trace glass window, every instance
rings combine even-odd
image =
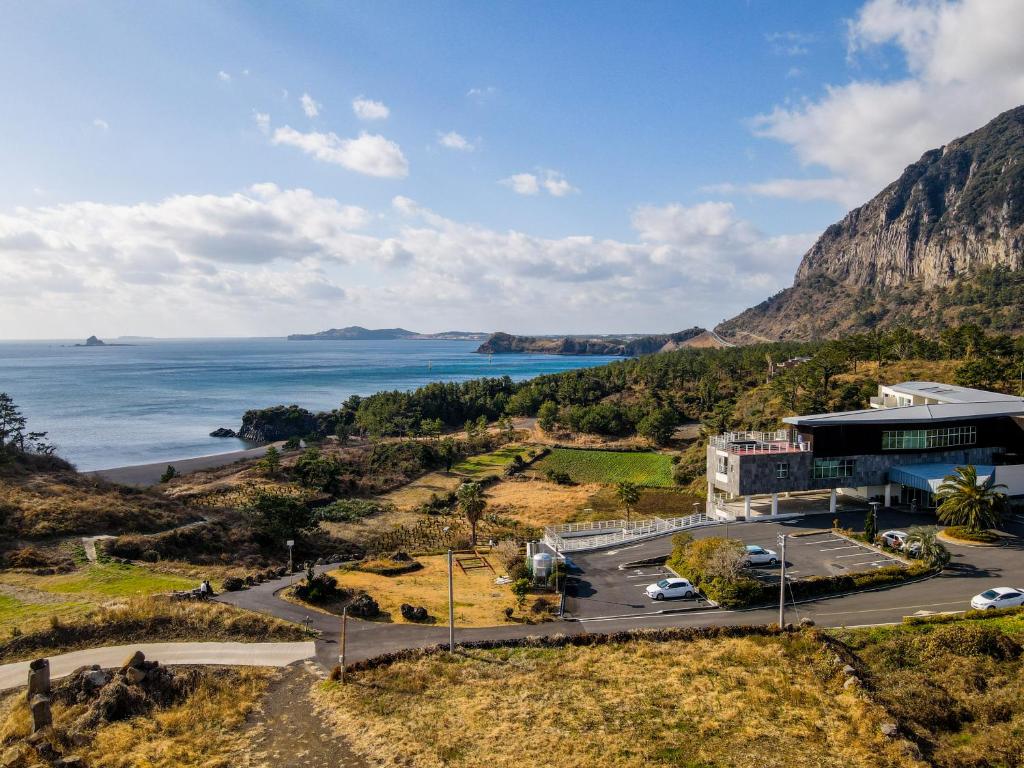
[[[718,456],[717,461],[717,470],[716,470],[718,474],[728,474],[728,456]]]
[[[882,450],[920,450],[935,448],[951,447],[975,444],[977,437],[975,426],[958,426],[945,428],[889,431],[884,431],[882,437]]]
[[[788,462],[777,462],[776,465],[776,479],[785,479],[789,477],[789,466]]]
[[[815,459],[814,464],[814,479],[831,479],[853,477],[856,462],[852,459]]]

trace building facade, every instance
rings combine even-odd
[[[712,438],[707,449],[708,513],[720,513],[725,502],[743,498],[748,515],[752,496],[772,495],[772,514],[778,513],[778,494],[829,489],[833,512],[837,492],[890,505],[898,502],[924,508],[935,505],[934,494],[944,477],[959,465],[974,464],[980,477],[994,477],[996,482],[1007,484],[1010,495],[1024,495],[1024,398],[930,382],[908,382],[879,388],[879,393],[868,410],[785,418],[787,429],[776,432],[729,433]]]

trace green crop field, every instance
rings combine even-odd
[[[475,478],[496,474],[500,475],[517,454],[526,462],[541,449],[537,448],[511,444],[489,453],[468,457],[452,467],[454,473]]]
[[[567,473],[574,482],[612,484],[625,481],[648,487],[670,487],[674,485],[671,457],[664,454],[649,452],[622,452],[557,448],[533,466],[542,474],[549,470]]]

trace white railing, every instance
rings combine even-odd
[[[622,520],[605,520],[603,521],[590,521],[549,526],[544,530],[548,531],[552,531],[559,534],[571,534],[579,532],[598,530],[602,530],[612,528],[618,529],[626,525]]]
[[[783,442],[791,440],[791,434],[789,430],[779,430],[774,432],[754,431],[727,432],[713,437],[709,440],[714,447],[725,448],[734,443],[753,442]]]
[[[772,432],[755,431],[737,432],[730,432],[715,436],[710,439],[710,444],[714,447],[734,454],[787,453],[807,451],[811,450],[811,444],[798,439],[794,441],[794,434],[789,430],[779,430]]]
[[[587,535],[587,529],[580,527],[572,531],[560,531],[560,529],[587,525],[583,523],[545,527],[544,542],[557,552],[577,552],[630,543],[645,539],[668,534],[679,530],[711,524],[715,521],[702,512],[688,516],[669,518],[657,518],[628,522],[620,520],[596,522],[591,530],[604,531]]]
[[[729,453],[740,455],[749,454],[774,453],[788,453],[809,451],[811,447],[810,443],[804,442],[771,442],[769,443],[746,444],[732,445],[727,448]]]

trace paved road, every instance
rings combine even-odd
[[[156,485],[169,464],[174,466],[178,474],[183,474],[225,466],[241,460],[262,457],[270,445],[266,445],[250,449],[198,457],[180,459],[154,463],[97,470],[82,474],[95,475],[119,484],[142,487]],[[279,449],[284,442],[271,443]]]
[[[582,569],[575,597],[567,603],[573,619],[531,626],[518,625],[456,630],[456,642],[484,639],[502,639],[541,635],[620,631],[629,629],[712,625],[763,624],[777,621],[777,608],[732,611],[696,606],[686,612],[656,613],[664,608],[691,608],[693,603],[676,602],[652,606],[619,566],[628,562],[669,554],[671,550],[670,536],[627,547],[574,556],[574,560]],[[876,591],[810,601],[788,608],[787,621],[808,617],[821,626],[850,626],[900,622],[904,616],[922,612],[935,613],[967,609],[970,597],[994,584],[1024,584],[1024,523],[1013,521],[1003,527],[1016,536],[1003,548],[986,548],[949,545],[953,563],[943,574],[920,582]],[[217,597],[221,601],[295,622],[305,622],[322,633],[316,644],[316,659],[327,668],[337,662],[341,619],[280,600],[274,594],[289,583],[287,578]],[[447,643],[447,627],[348,621],[347,660],[355,661],[397,650]],[[815,530],[831,523],[831,517],[816,516],[774,523],[762,522],[730,524],[729,536],[757,543],[773,544],[777,532],[794,533]],[[930,520],[886,510],[880,514],[880,528],[903,527]],[[861,526],[863,514],[840,515],[843,525]],[[725,526],[694,530],[696,536],[724,535]],[[842,562],[829,554],[817,553],[808,560]]]
[[[168,665],[202,664],[207,665],[284,667],[296,661],[313,657],[315,651],[314,642],[300,642],[254,643],[223,642],[194,643],[145,643],[88,649],[50,657],[51,678],[64,677],[81,666],[97,664],[104,668],[119,667],[135,650],[141,650],[147,658]],[[29,661],[0,665],[0,690],[26,685]]]

